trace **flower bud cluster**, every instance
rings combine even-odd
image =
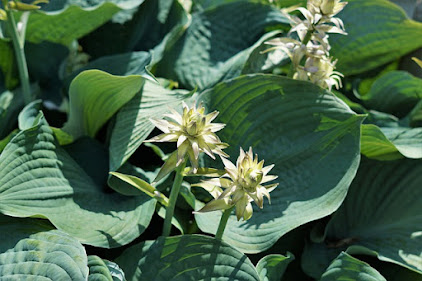
[[[251,146],[248,152],[243,151],[240,147],[240,153],[235,165],[227,159],[222,158],[225,168],[226,173],[220,178],[215,178],[203,181],[196,185],[205,189],[213,195],[215,199],[211,201],[197,212],[208,212],[216,210],[228,209],[236,205],[236,215],[238,220],[242,219],[246,220],[250,219],[253,213],[251,202],[254,201],[262,210],[263,206],[264,196],[270,201],[270,192],[276,188],[278,184],[263,185],[263,184],[274,180],[278,177],[273,175],[267,175],[274,165],[264,166],[264,160],[258,161],[258,156],[253,154]]]
[[[285,37],[273,39],[265,43],[275,46],[268,50],[280,49],[287,53],[292,62],[292,71],[291,76],[295,79],[309,81],[322,87],[331,90],[334,85],[337,89],[341,87],[341,80],[342,74],[334,70],[337,60],[333,60],[329,53],[331,47],[328,40],[328,33],[333,33],[346,34],[342,20],[334,16],[342,10],[347,3],[340,0],[308,0],[306,8],[301,7],[296,9],[303,15],[304,19],[288,14],[289,10],[284,10],[291,22],[292,28],[289,33],[297,32],[299,40]]]
[[[174,157],[169,157],[162,169],[166,174],[189,159],[193,173],[197,173],[199,168],[198,163],[199,154],[203,152],[213,159],[215,154],[219,155],[225,167],[221,177],[207,180],[195,185],[208,191],[215,198],[197,212],[206,212],[218,210],[225,210],[235,206],[237,218],[247,220],[252,216],[252,200],[262,209],[263,207],[264,196],[270,199],[270,193],[278,184],[262,185],[277,178],[277,176],[267,175],[274,165],[264,166],[264,160],[258,162],[258,155],[254,156],[251,147],[247,153],[240,149],[240,154],[235,165],[227,159],[228,155],[221,150],[229,145],[220,141],[215,132],[224,128],[225,124],[212,122],[218,115],[217,111],[206,114],[203,105],[190,107],[184,101],[182,115],[172,109],[170,114],[165,114],[166,119],[151,119],[152,123],[164,133],[146,141],[147,142],[177,142],[177,150],[173,153]]]

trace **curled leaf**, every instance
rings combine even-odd
[[[137,177],[129,175],[122,174],[117,172],[110,172],[111,175],[115,176],[140,190],[149,196],[156,199],[156,200],[162,204],[162,205],[167,206],[168,204],[169,199],[164,195],[155,189],[152,185],[141,179]]]

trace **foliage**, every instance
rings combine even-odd
[[[294,280],[422,280],[422,73],[419,69],[421,48],[422,24],[415,7],[389,0],[349,0],[346,6],[341,1],[223,0],[109,0],[17,1],[1,0],[0,12],[0,280],[110,280],[255,280],[259,281]],[[307,7],[298,12],[288,6]],[[331,63],[323,74],[323,61]],[[154,144],[154,140],[176,142]]]

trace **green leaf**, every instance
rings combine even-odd
[[[408,158],[417,159],[422,158],[422,145],[421,147],[422,139],[422,128],[391,127],[382,127],[381,130],[385,135],[395,146],[400,153],[404,156]]]
[[[18,122],[19,128],[21,131],[29,129],[35,125],[39,122],[38,118],[40,118],[39,112],[40,112],[42,105],[42,100],[36,100],[25,106],[25,107],[20,113],[18,117]]]
[[[52,130],[59,144],[62,146],[70,144],[74,142],[74,140],[73,136],[63,131],[63,130],[58,128],[50,127]]]
[[[335,281],[339,280],[362,281],[387,281],[378,271],[373,268],[368,264],[357,259],[351,256],[346,253],[342,252],[331,264],[321,278],[320,281]]]
[[[416,77],[405,71],[393,71],[383,75],[375,81],[368,93],[362,97],[362,99],[367,108],[373,109],[395,115],[399,117],[403,117],[410,112],[415,105],[422,99],[422,79]]]
[[[185,28],[182,27],[188,24],[188,15],[177,0],[146,0],[137,8],[136,12],[132,15],[131,19],[123,24],[115,21],[107,23],[88,35],[84,39],[84,49],[95,58],[118,53],[124,53],[134,51],[147,51],[154,49],[153,54],[155,59],[157,54],[159,58],[162,50],[155,49],[156,46],[163,44],[160,48],[164,48],[169,38],[166,38],[169,34],[174,32],[173,36],[175,36],[170,42],[174,39],[179,37]]]
[[[116,117],[116,122],[112,131],[110,142],[110,171],[116,171],[136,150],[154,129],[154,125],[150,122],[149,118],[161,118],[163,114],[167,112],[169,107],[173,108],[178,106],[182,101],[190,96],[187,91],[180,90],[178,91],[173,91],[166,89],[155,83],[146,80],[141,91],[128,102],[118,113]]]
[[[134,52],[102,57],[91,62],[79,69],[68,78],[66,79],[71,81],[80,73],[85,70],[94,69],[101,70],[113,75],[119,75],[123,76],[130,75],[140,75],[148,79],[155,81],[155,79],[149,72],[146,68],[151,62],[151,54],[147,52],[144,52]]]
[[[113,281],[111,274],[105,262],[99,257],[94,255],[90,255],[89,257],[88,255],[88,262],[89,272],[88,281]]]
[[[128,174],[135,176],[147,182],[152,182],[156,176],[158,171],[158,167],[155,171],[146,171],[138,167],[132,165],[127,162],[118,170],[119,173]],[[121,180],[116,177],[109,177],[108,184],[111,188],[120,193],[127,196],[136,196],[140,195],[144,193],[130,184]]]
[[[107,266],[111,274],[113,281],[126,281],[125,275],[122,269],[115,263],[107,260],[103,260]]]
[[[91,254],[88,258],[88,262],[89,272],[88,281],[126,281],[124,272],[121,269],[116,263],[106,260],[102,259],[99,257]]]
[[[218,122],[228,124],[219,134],[221,140],[231,145],[225,151],[235,160],[240,147],[246,149],[250,146],[267,164],[276,164],[271,173],[279,176],[277,182],[281,183],[271,194],[271,204],[266,203],[261,211],[255,205],[252,218],[245,222],[236,220],[235,216],[231,216],[222,239],[244,252],[257,253],[269,248],[283,235],[302,224],[327,216],[338,208],[346,195],[348,187],[356,172],[360,157],[360,127],[363,117],[354,113],[340,100],[330,93],[310,83],[290,79],[271,75],[247,75],[218,85],[211,90],[205,92],[198,97],[209,110],[219,110]],[[221,215],[220,211],[194,215],[202,232],[215,233]]]
[[[102,4],[92,8],[82,8],[78,6],[69,6],[60,11],[49,12],[41,11],[34,11],[30,14],[27,26],[26,36],[26,40],[35,43],[40,43],[43,41],[49,41],[55,43],[59,43],[67,46],[74,40],[82,37],[95,29],[107,21],[116,13],[122,9],[118,6],[110,2],[103,2]]]
[[[86,280],[88,275],[87,258],[84,248],[76,239],[58,230],[49,230],[51,231],[40,232],[32,234],[18,242],[12,249],[0,254],[0,275],[2,280]]]
[[[281,255],[277,254],[273,254],[266,256],[260,260],[256,266],[256,269],[259,274],[261,281],[277,281],[282,280],[282,277],[288,265],[294,258],[293,254],[288,252],[286,256]]]
[[[226,244],[211,237],[199,235],[184,235],[165,238],[161,237],[154,241],[147,241],[133,246],[123,252],[123,253],[116,261],[122,268],[126,274],[127,281],[150,280],[206,280],[210,279],[217,280],[260,280],[254,266],[244,254]]]
[[[110,172],[110,174],[129,184],[143,192],[150,197],[155,199],[165,206],[169,205],[168,204],[168,198],[164,195],[158,192],[152,185],[145,181],[137,177],[129,175],[122,174],[117,172]]]
[[[35,217],[48,218],[55,227],[77,238],[83,243],[99,247],[116,247],[129,243],[141,234],[149,223],[154,211],[155,201],[144,197],[128,197],[112,193],[103,186],[97,184],[98,180],[87,175],[86,171],[93,174],[98,160],[105,163],[103,183],[107,178],[107,160],[95,159],[91,154],[90,150],[84,150],[85,162],[82,167],[69,156],[55,141],[52,131],[40,115],[37,124],[17,134],[6,147],[0,156],[0,212],[4,214],[19,217]],[[78,161],[77,153],[72,155]]]
[[[71,83],[69,92],[70,100],[70,106],[69,119],[62,129],[66,132],[72,135],[75,139],[85,135],[94,137],[100,128],[125,104],[134,97],[141,88],[145,79],[138,75],[124,76],[114,76],[98,70],[87,70],[78,75]]]
[[[53,230],[54,228],[48,221],[40,219],[26,218],[17,218],[6,216],[0,214],[0,237],[1,241],[0,246],[0,253],[6,252],[8,250],[13,249],[19,240],[27,238],[31,235],[35,234],[39,232]]]
[[[335,34],[330,35],[331,55],[338,59],[337,69],[345,75],[352,75],[367,71],[399,58],[404,55],[412,51],[422,47],[422,41],[414,38],[422,38],[422,23],[410,20],[402,9],[389,1],[383,0],[349,0],[347,5],[342,12],[338,14],[338,17],[343,20],[347,36]]]
[[[265,28],[282,24],[288,25],[288,20],[280,11],[273,7],[249,1],[240,1],[218,6],[205,11],[193,14],[191,23],[183,36],[175,43],[173,47],[167,50],[161,62],[157,66],[156,75],[179,81],[187,90],[197,88],[204,89],[213,85],[222,80],[232,78],[240,75],[243,67],[252,51],[268,38],[268,36],[260,37],[264,34]]]
[[[380,160],[393,160],[398,159],[403,157],[394,144],[389,140],[378,126],[371,124],[362,124],[361,151],[362,154],[369,158]]]
[[[340,209],[333,215],[319,241],[326,240],[324,244],[310,244],[304,253],[312,260],[312,255],[306,253],[315,249],[327,258],[318,258],[322,272],[330,261],[330,256],[345,250],[351,254],[363,254],[377,256],[379,260],[395,263],[422,274],[422,238],[420,230],[422,223],[422,218],[420,214],[421,199],[422,161],[416,160],[403,159],[394,161],[382,162],[371,160],[364,160],[351,186],[347,197]]]

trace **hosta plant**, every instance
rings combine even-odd
[[[259,281],[294,280],[422,280],[422,77],[421,48],[422,28],[419,1],[359,0],[218,0],[148,0],[42,1],[2,0],[0,6],[0,280],[255,280]]]

